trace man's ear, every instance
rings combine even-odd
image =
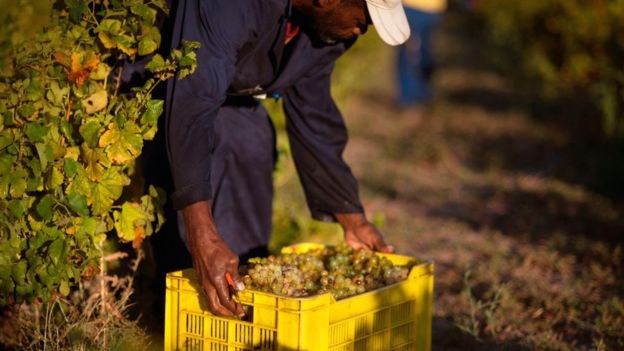
[[[316,7],[323,8],[331,8],[335,6],[340,3],[341,0],[313,0],[313,2]]]

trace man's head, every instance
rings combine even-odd
[[[299,16],[299,22],[317,35],[319,39],[325,43],[332,43],[339,40],[347,40],[365,33],[369,24],[375,24],[377,31],[384,41],[392,45],[402,44],[409,36],[409,27],[400,0],[293,0],[294,9]]]

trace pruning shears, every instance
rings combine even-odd
[[[238,296],[238,291],[243,291],[245,287],[242,283],[238,283],[238,284],[233,280],[229,272],[225,272],[225,278],[228,285],[229,286],[232,293],[233,300],[239,303],[240,303]]]

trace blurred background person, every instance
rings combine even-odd
[[[398,95],[398,102],[402,107],[417,106],[425,104],[431,99],[432,93],[430,83],[435,64],[431,48],[431,39],[432,33],[440,21],[441,17],[447,6],[447,0],[403,0],[405,10],[411,31],[411,35],[407,42],[399,47],[397,67]]]

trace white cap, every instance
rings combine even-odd
[[[410,28],[402,5],[401,0],[366,0],[367,6],[374,26],[380,37],[387,43],[394,46],[402,44],[409,38],[410,32]]]

